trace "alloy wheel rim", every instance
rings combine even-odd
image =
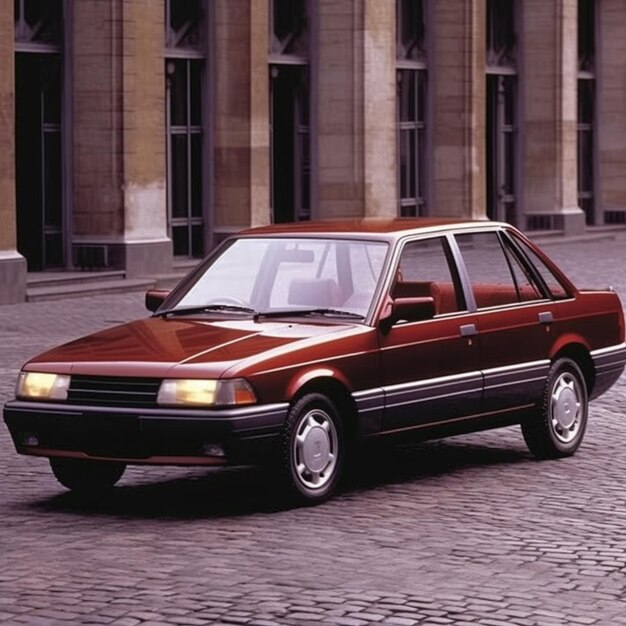
[[[333,478],[337,464],[338,448],[338,437],[336,428],[330,416],[324,411],[320,409],[313,409],[305,414],[297,425],[293,442],[293,462],[296,475],[300,482],[308,489],[319,490],[326,486]]]
[[[550,401],[550,424],[555,437],[562,443],[569,443],[576,438],[580,430],[583,407],[583,394],[579,381],[570,372],[565,372],[558,377],[553,386]]]

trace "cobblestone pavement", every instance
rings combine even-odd
[[[335,500],[312,509],[280,509],[268,496],[269,487],[252,469],[217,473],[198,469],[131,468],[111,495],[99,500],[81,500],[64,491],[54,480],[45,461],[16,456],[4,425],[0,425],[0,624],[200,625],[205,624],[303,625],[427,624],[486,625],[626,624],[626,464],[624,404],[626,385],[624,380],[593,404],[586,440],[574,459],[535,462],[527,451],[517,427],[391,450],[360,459],[353,479]],[[141,295],[125,295],[0,307],[0,403],[11,397],[19,364],[44,348],[116,322],[144,315]],[[580,284],[616,286],[626,296],[626,239],[546,246]]]

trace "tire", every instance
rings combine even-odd
[[[57,480],[66,488],[73,491],[83,493],[98,492],[112,488],[122,476],[126,467],[125,463],[82,459],[51,458],[50,463],[52,471]]]
[[[288,498],[300,504],[317,504],[330,498],[335,491],[341,475],[345,455],[342,423],[335,405],[327,396],[317,393],[310,393],[297,400],[290,410],[284,428],[281,444],[281,464],[279,471],[284,489]]]
[[[569,358],[561,358],[554,362],[549,371],[539,412],[521,425],[523,436],[530,451],[536,458],[559,458],[573,455],[583,440],[588,418],[588,394],[585,380],[578,365]]]

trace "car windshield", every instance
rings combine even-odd
[[[166,303],[169,312],[199,311],[205,306],[208,310],[231,314],[258,314],[303,313],[358,317],[366,317],[378,284],[388,248],[386,242],[335,238],[296,238],[246,237],[233,240],[215,257],[210,260],[183,293],[176,293],[174,302]]]

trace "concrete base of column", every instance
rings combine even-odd
[[[128,278],[163,274],[171,272],[173,257],[172,242],[168,239],[128,242],[94,238],[85,238],[74,242],[74,266],[80,269],[124,269]]]
[[[26,259],[17,252],[0,252],[0,304],[7,304],[24,302],[26,298],[26,287],[27,265]]]
[[[577,207],[563,212],[547,213],[543,212],[534,214],[530,213],[526,213],[526,230],[530,231],[537,230],[561,230],[565,236],[572,236],[581,235],[586,232],[586,222],[584,212]]]

